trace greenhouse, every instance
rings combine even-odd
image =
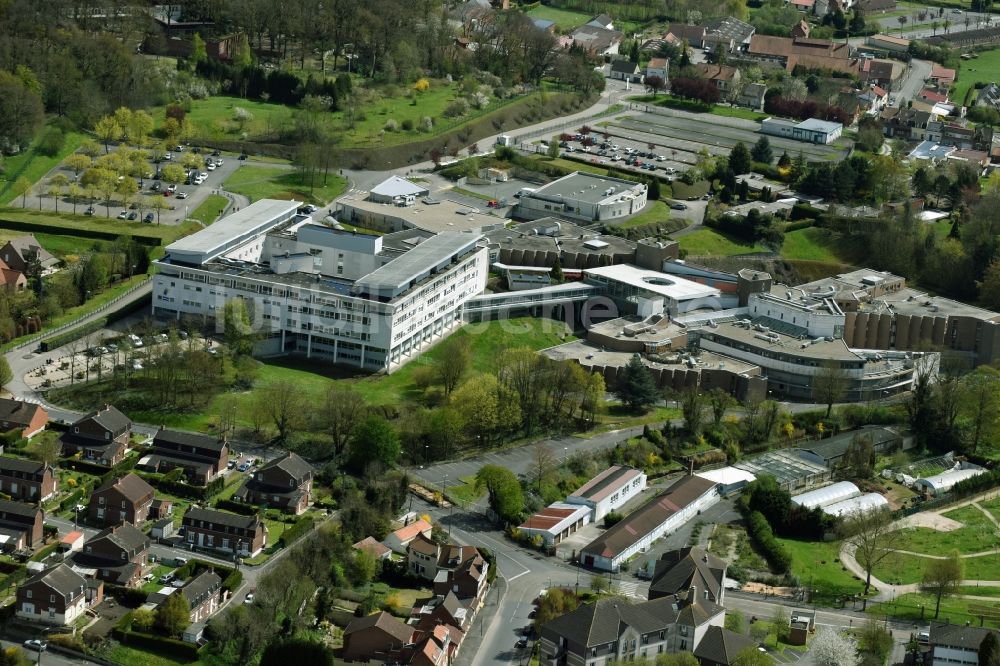
[[[841,517],[858,512],[865,511],[871,511],[875,509],[889,509],[889,504],[885,497],[876,493],[869,493],[826,505],[822,507],[823,512],[830,516]]]
[[[795,496],[791,498],[793,503],[808,508],[822,507],[861,495],[861,492],[856,485],[850,482],[842,481]]]
[[[939,495],[948,492],[953,486],[961,481],[978,475],[986,471],[985,469],[974,465],[968,465],[963,468],[958,467],[943,473],[930,477],[917,479],[915,483],[915,489],[924,491],[932,495]]]

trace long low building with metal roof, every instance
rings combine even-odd
[[[590,510],[587,506],[556,502],[538,511],[522,523],[518,528],[522,537],[540,536],[547,547],[557,546],[562,540],[590,522]]]

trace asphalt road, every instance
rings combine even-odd
[[[930,75],[933,63],[925,60],[914,59],[910,61],[909,66],[901,81],[894,86],[890,91],[890,96],[895,98],[897,105],[904,105],[906,100],[914,99],[923,87],[927,79]]]

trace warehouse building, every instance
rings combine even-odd
[[[840,123],[812,118],[797,123],[793,121],[777,118],[767,118],[761,122],[761,133],[806,142],[825,145],[833,142],[841,136],[844,126]]]
[[[641,470],[626,466],[617,465],[606,469],[571,494],[565,501],[569,504],[586,506],[590,511],[590,522],[596,522],[602,519],[606,514],[619,508],[646,489],[646,474]]]
[[[604,571],[618,571],[623,563],[651,546],[655,541],[680,527],[699,513],[721,500],[714,482],[695,476],[685,476],[649,502],[627,516],[581,550],[579,555],[581,563],[585,566]]]
[[[591,509],[584,505],[556,502],[538,511],[522,523],[518,528],[522,537],[531,538],[535,536],[540,536],[546,546],[551,548],[590,522]]]
[[[725,496],[738,492],[747,485],[756,480],[756,476],[752,473],[733,466],[728,466],[720,468],[697,473],[696,476],[708,480],[717,484],[717,488],[720,495]]]
[[[261,354],[295,354],[372,370],[394,370],[462,324],[463,303],[484,291],[488,272],[486,249],[479,246],[481,234],[450,232],[433,235],[415,230],[381,236],[346,231],[310,223],[308,218],[295,218],[296,202],[263,200],[167,247],[165,256],[154,263],[153,316],[175,318],[189,316],[213,322],[228,302],[239,299],[249,303],[253,329],[260,335],[254,351]]]
[[[530,220],[552,216],[559,216],[588,223],[602,222],[624,218],[642,211],[647,202],[647,186],[643,183],[580,172],[574,172],[532,191],[524,191],[515,210],[515,216]]]

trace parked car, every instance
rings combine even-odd
[[[23,647],[27,649],[39,652],[44,652],[47,648],[47,643],[39,639],[29,639],[23,642]]]
[[[127,219],[131,221],[135,221],[138,217],[138,213],[134,211],[132,211],[128,213]]]
[[[214,157],[218,157],[221,155],[221,151],[218,149],[216,149],[210,154]]]
[[[173,579],[174,581],[175,576],[173,572],[169,572],[162,575],[159,579],[159,584],[169,584]]]
[[[525,649],[528,645],[528,641],[524,638],[520,638],[516,643],[516,648],[521,649]]]
[[[243,472],[247,472],[250,468],[250,463],[248,462],[242,462],[238,467],[238,471]]]
[[[85,209],[84,213],[85,215],[92,216],[95,214],[95,210],[93,206],[89,206]]]
[[[689,208],[686,204],[678,202],[675,202],[670,204],[670,208],[674,210],[686,210]]]
[[[144,223],[150,223],[154,222],[154,216],[152,212],[146,214],[143,220]]]
[[[187,192],[180,191],[182,192],[176,192],[176,198],[179,199],[185,199],[189,196]]]
[[[117,215],[117,219],[122,220],[126,219],[127,217],[127,213],[126,211],[122,211]]]
[[[245,605],[249,605],[253,604],[255,596],[253,592],[249,592],[251,593],[248,593],[243,601],[244,606]]]
[[[172,160],[172,153],[168,152],[163,156],[163,159],[168,161],[171,160]]]

